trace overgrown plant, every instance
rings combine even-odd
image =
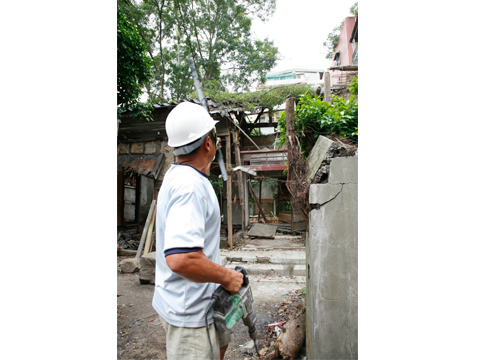
[[[303,156],[307,158],[319,135],[320,136],[346,138],[355,143],[358,143],[358,104],[355,100],[358,93],[358,79],[355,78],[350,88],[351,95],[349,100],[345,100],[337,96],[333,96],[330,103],[323,101],[315,94],[313,98],[309,93],[302,94],[296,106],[295,119],[295,133],[299,140]],[[280,145],[284,145],[286,141],[286,112],[282,112],[278,122],[278,129],[280,133],[279,139]]]
[[[251,92],[246,92],[238,93],[225,91],[221,91],[213,89],[204,89],[204,96],[210,98],[218,103],[228,103],[243,107],[244,110],[250,112],[255,112],[263,108],[264,109],[273,112],[275,107],[284,103],[288,97],[294,97],[299,98],[302,94],[307,93],[314,95],[316,89],[310,85],[304,84],[295,84],[291,85],[284,85],[268,89]],[[196,92],[191,92],[188,97],[194,98],[198,97]]]

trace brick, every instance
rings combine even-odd
[[[131,148],[130,153],[135,154],[143,154],[144,152],[144,143],[142,142],[140,143],[133,143],[131,144]]]

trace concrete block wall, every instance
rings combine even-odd
[[[309,233],[306,246],[307,284],[307,315],[306,334],[307,358],[316,360],[329,359],[358,359],[358,157],[342,157],[332,159],[327,184],[311,184],[309,199],[312,208],[309,221]]]

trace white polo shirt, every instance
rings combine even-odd
[[[170,168],[165,175],[157,200],[156,225],[156,263],[155,288],[152,305],[161,317],[173,326],[182,327],[200,327],[205,326],[204,313],[218,284],[212,283],[197,283],[186,279],[171,271],[166,263],[165,256],[170,254],[202,250],[211,261],[221,265],[220,250],[220,228],[221,222],[219,204],[213,188],[206,175],[191,166],[172,164]],[[209,325],[214,321],[211,313],[208,319]]]

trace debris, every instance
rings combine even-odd
[[[276,326],[278,326],[283,325],[285,322],[283,319],[282,321],[266,325],[269,327]]]
[[[253,340],[249,340],[248,342],[243,345],[238,345],[241,347],[242,353],[252,354],[253,356],[254,352],[254,342]]]
[[[291,319],[288,321],[284,328],[284,331],[279,335],[275,344],[275,348],[278,352],[284,359],[288,358],[292,359],[296,358],[296,357],[299,352],[305,341],[306,331],[305,318],[305,314],[303,311],[297,318]]]
[[[259,351],[259,355],[262,356],[263,356],[267,353],[268,349],[269,348],[265,347],[263,349]]]
[[[278,356],[278,355],[276,351],[274,351],[270,352],[270,353],[266,355],[265,360],[273,360],[279,357]]]
[[[281,328],[277,326],[275,326],[274,330],[276,334],[276,338],[277,337],[279,336],[281,332]]]
[[[134,258],[129,258],[122,260],[119,265],[120,269],[125,273],[129,273],[138,272],[140,269],[140,259]]]

